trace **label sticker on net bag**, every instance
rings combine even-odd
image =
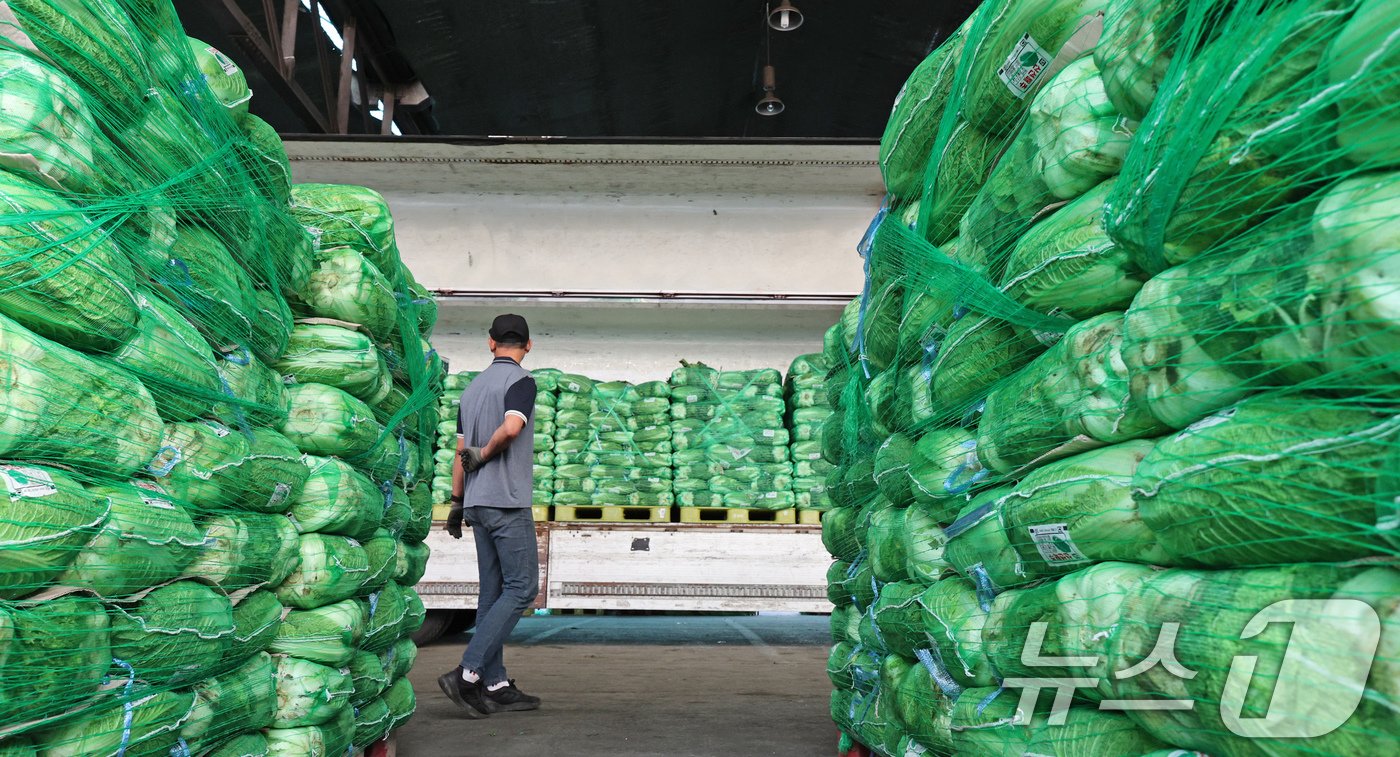
[[[1077,548],[1069,534],[1068,525],[1064,523],[1029,526],[1028,530],[1032,540],[1044,561],[1050,565],[1087,562],[1088,558]]]
[[[1014,95],[1019,99],[1023,99],[1045,72],[1051,61],[1047,52],[1037,44],[1030,34],[1026,33],[1015,45],[1004,63],[998,70],[998,75]]]
[[[0,471],[0,478],[3,478],[7,491],[12,499],[39,497],[44,497],[57,493],[58,489],[54,484],[51,476],[41,469],[12,466],[4,466]]]

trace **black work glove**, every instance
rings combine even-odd
[[[478,447],[465,447],[460,453],[463,465],[463,468],[466,473],[471,473],[481,468],[485,461],[482,456],[482,448]]]
[[[451,500],[451,508],[447,520],[445,530],[455,539],[462,539],[463,511],[463,500],[459,497],[453,497]]]

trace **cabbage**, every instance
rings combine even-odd
[[[983,755],[1014,755],[1027,754],[1031,735],[1030,725],[1036,713],[1022,711],[1019,707],[1020,691],[1015,689],[993,688],[968,688],[960,693],[953,704],[949,726],[954,754]]]
[[[910,658],[914,656],[915,650],[925,648],[929,645],[923,626],[922,608],[918,601],[925,587],[909,582],[899,581],[884,584],[870,613],[880,640],[885,648],[892,654]]]
[[[422,578],[425,572],[430,553],[429,545],[420,543],[406,545],[405,554],[408,565],[406,572],[395,580],[403,585],[410,586],[417,584]]]
[[[275,654],[284,654],[334,667],[342,667],[350,662],[366,628],[366,617],[362,606],[354,600],[345,600],[311,610],[295,610],[285,614],[268,649]]]
[[[362,610],[367,610],[364,636],[360,644],[361,648],[367,651],[376,652],[387,650],[398,638],[408,615],[408,610],[405,590],[396,583],[390,581],[383,589],[369,594],[366,601],[360,602]]]
[[[951,523],[964,502],[966,493],[988,477],[975,453],[977,444],[974,436],[963,428],[950,428],[930,432],[918,440],[910,466],[910,474],[913,479],[912,491],[916,503],[924,507],[928,515],[939,524]]]
[[[390,680],[396,680],[407,675],[417,658],[418,648],[410,638],[402,638],[389,650],[381,655],[384,665]]]
[[[1400,164],[1400,135],[1393,125],[1393,106],[1400,92],[1400,44],[1392,33],[1400,24],[1396,6],[1386,0],[1362,0],[1343,29],[1330,44],[1323,67],[1332,86],[1345,86],[1344,94],[1338,100],[1337,143],[1356,165],[1381,165],[1393,168]]]
[[[413,587],[399,583],[402,592],[405,608],[402,621],[398,629],[397,637],[406,638],[417,632],[422,626],[426,618],[426,609],[420,596]]]
[[[1008,488],[989,490],[971,500],[959,514],[957,520],[946,529],[948,541],[945,551],[945,558],[956,570],[986,594],[1027,582],[1032,579],[1019,555],[1012,546],[1008,535],[1002,502],[1009,493]]]
[[[370,261],[352,248],[341,246],[332,248],[321,247],[316,253],[316,266],[305,289],[301,293],[301,298],[312,315],[344,321],[362,326],[378,339],[388,341],[396,332],[398,311],[394,291],[390,283]]]
[[[411,683],[407,677],[400,677],[390,685],[384,693],[382,698],[388,706],[392,717],[390,729],[396,729],[409,720],[416,711],[416,697]]]
[[[969,314],[954,322],[939,348],[938,356],[932,366],[930,385],[933,404],[955,418],[961,417],[1002,380],[1014,374],[1043,351],[1044,346],[1027,330],[997,318]]]
[[[131,337],[112,353],[110,360],[132,372],[149,388],[161,415],[168,420],[183,421],[207,414],[223,395],[211,347],[197,329],[170,305],[150,293],[137,293],[136,298],[139,309],[138,325]]]
[[[202,547],[186,572],[190,575],[196,575],[228,591],[259,585],[277,586],[297,565],[298,536],[294,525],[285,516],[248,513],[215,515],[203,521],[205,539]]]
[[[1153,531],[1175,564],[1229,567],[1298,562],[1335,562],[1375,555],[1394,555],[1395,536],[1377,528],[1382,514],[1394,512],[1394,451],[1400,430],[1400,417],[1303,398],[1254,397],[1158,442],[1145,457],[1132,480],[1132,496],[1141,511],[1142,524]]]
[[[1127,715],[1102,711],[1089,707],[1070,707],[1066,713],[1066,721],[1059,725],[1051,725],[1041,716],[1031,728],[1031,736],[1026,750],[1026,754],[1053,755],[1060,757],[1099,757],[1103,755],[1144,755],[1167,746],[1140,729]],[[1177,752],[1178,757],[1187,757],[1186,753]]]
[[[977,266],[977,261],[967,256],[971,252],[953,243],[959,232],[960,221],[972,203],[1003,150],[1004,140],[960,119],[954,127],[938,160],[932,194],[921,205],[917,231],[952,259]]]
[[[1109,179],[1073,200],[1020,237],[1011,251],[1001,288],[1009,296],[1036,311],[1063,314],[1079,319],[1127,307],[1147,278],[1110,239],[1103,227],[1103,203],[1114,185],[1114,179]]]
[[[237,119],[247,141],[235,143],[235,149],[242,158],[241,162],[263,195],[275,207],[281,208],[289,205],[291,171],[288,157],[280,137],[272,126],[258,116],[243,112]]]
[[[1190,260],[1304,197],[1318,177],[1336,172],[1334,134],[1339,92],[1325,92],[1324,54],[1350,16],[1336,0],[1301,0],[1260,9],[1226,4],[1217,12],[1207,5],[1200,10],[1220,14],[1225,20],[1190,18],[1193,32],[1182,41],[1200,50],[1186,63],[1173,67],[1158,96],[1160,104],[1147,114],[1122,169],[1122,177],[1106,204],[1108,233],[1151,275]],[[1214,27],[1229,29],[1213,40],[1198,39]],[[1250,39],[1250,56],[1241,57],[1240,35]],[[1206,79],[1218,83],[1207,90],[1196,86]],[[1370,90],[1377,82],[1367,81],[1360,88]]]
[[[57,714],[94,695],[107,676],[112,661],[108,613],[98,600],[79,594],[72,594],[25,607],[0,603],[0,667],[5,673],[0,679],[0,722],[16,723]]]
[[[1116,560],[1154,564],[1169,564],[1167,553],[1158,546],[1158,535],[1143,521],[1130,486],[1141,461],[1154,449],[1151,441],[1130,441],[1047,464],[1027,475],[999,504],[1008,536],[1029,579],[1067,573],[1094,562]]]
[[[310,231],[321,250],[339,246],[347,246],[362,254],[386,275],[397,273],[399,265],[397,249],[395,245],[393,217],[383,197],[374,190],[363,186],[302,183],[292,186],[291,211],[293,217]]]
[[[243,474],[243,491],[239,503],[242,508],[259,512],[282,513],[287,511],[290,503],[298,501],[310,474],[307,466],[303,464],[301,453],[289,439],[272,429],[259,428],[253,430],[249,436],[249,454],[239,466]]]
[[[390,678],[383,659],[377,654],[356,649],[349,664],[354,690],[351,700],[351,705],[359,709],[377,698],[389,684]]]
[[[11,320],[0,315],[0,435],[0,456],[11,457],[20,449],[26,459],[55,461],[82,470],[124,477],[149,462],[158,447],[162,428],[152,397],[138,379],[36,335]]]
[[[860,546],[856,541],[854,531],[857,513],[853,507],[838,507],[829,511],[823,516],[821,524],[823,544],[831,555],[838,559],[853,561],[860,550]]]
[[[232,112],[241,115],[247,113],[248,103],[253,95],[241,70],[228,57],[212,46],[192,37],[188,41],[188,45],[193,54],[196,66],[219,103]]]
[[[947,38],[915,68],[897,95],[881,141],[879,161],[887,192],[899,198],[917,198],[923,194],[925,167],[938,136],[939,125],[945,106],[953,93],[955,68],[961,55],[966,31],[972,22],[970,18],[960,28]]]
[[[141,316],[135,292],[128,286],[136,279],[129,261],[101,229],[59,196],[14,174],[0,171],[0,212],[5,213],[4,233],[0,235],[0,277],[8,283],[0,296],[0,312],[40,335],[78,349],[102,353],[122,346],[136,333]]]
[[[870,518],[869,533],[867,537],[868,554],[873,574],[881,582],[901,581],[906,578],[905,566],[906,560],[904,535],[906,514],[905,508],[889,507],[873,513]]]
[[[1045,82],[1044,72],[1053,57],[1090,16],[1108,5],[1107,0],[1000,0],[983,11],[973,32],[981,31],[981,38],[968,40],[974,45],[961,111],[972,123],[990,134],[1003,134],[1030,107],[1037,88]],[[1005,75],[1019,83],[1015,89],[1002,78],[1002,68],[1008,64],[1014,68]],[[1028,36],[1034,47],[1022,46],[1023,36]]]
[[[57,581],[61,585],[87,588],[104,597],[119,597],[177,578],[195,556],[195,549],[204,543],[204,535],[181,506],[169,500],[157,485],[142,480],[128,483],[92,487],[89,491],[94,497],[106,497],[111,507],[106,522]]]
[[[385,494],[366,477],[344,462],[336,458],[308,455],[303,458],[303,462],[310,475],[300,494],[291,504],[289,515],[302,533],[342,534],[357,539],[371,538],[385,511]]]
[[[432,522],[433,496],[432,488],[425,483],[413,487],[409,492],[409,501],[412,511],[412,516],[405,526],[401,537],[404,542],[410,544],[421,542],[426,539],[431,530]],[[391,517],[386,512],[385,523],[390,523]]]
[[[244,596],[233,606],[232,615],[234,630],[231,643],[225,655],[224,663],[235,662],[268,649],[277,634],[286,610],[270,590],[256,590]]]
[[[353,330],[330,324],[298,324],[293,329],[284,353],[272,366],[291,381],[302,383],[318,383],[339,388],[372,405],[383,401],[391,388],[389,372],[380,353],[368,336]]]
[[[0,52],[0,111],[6,114],[0,126],[0,167],[13,174],[30,175],[39,185],[80,194],[92,191],[99,182],[97,151],[102,139],[85,96],[72,80],[41,59],[19,50],[7,49]]]
[[[113,656],[130,664],[138,677],[150,683],[176,685],[200,680],[221,657],[232,640],[234,629],[232,607],[227,597],[200,583],[190,580],[184,580],[153,589],[128,609],[119,609],[113,614],[111,630]]]
[[[910,465],[914,452],[914,445],[905,434],[896,433],[890,436],[881,444],[874,457],[874,480],[883,495],[898,506],[906,506],[914,500],[911,486]]]
[[[368,575],[368,560],[364,549],[359,543],[348,537],[310,533],[301,535],[299,542],[300,561],[296,568],[276,590],[279,600],[284,604],[297,609],[310,609],[346,599],[358,593]]]
[[[394,538],[389,531],[382,528],[375,532],[372,538],[364,542],[368,563],[368,572],[363,589],[367,591],[378,591],[394,578],[402,564],[406,568],[406,558],[403,544]]]
[[[257,730],[271,725],[273,710],[277,700],[274,674],[276,667],[271,656],[259,652],[237,669],[218,677],[201,682],[194,687],[196,697],[193,709],[180,734],[193,754],[200,754],[203,747],[217,743],[230,736],[246,731]]]
[[[175,749],[181,727],[190,719],[195,697],[190,691],[159,691],[145,685],[138,684],[125,690],[116,698],[91,707],[61,724],[38,732],[34,739],[42,745],[44,757],[89,757],[93,755],[122,755],[126,757],[166,757]]]
[[[252,293],[255,306],[253,329],[252,348],[257,357],[266,362],[273,362],[281,355],[281,351],[290,339],[290,334],[293,327],[293,315],[286,301],[274,291],[259,287]]]
[[[940,753],[952,753],[952,744],[950,731],[952,703],[940,690],[928,666],[924,664],[916,664],[909,667],[895,684],[892,694],[899,720],[912,737],[921,744]]]
[[[1119,172],[1136,124],[1121,117],[1107,100],[1097,68],[1090,57],[1081,57],[1060,70],[1035,97],[1026,120],[960,223],[960,244],[993,271],[998,271],[1015,240],[1060,204],[1075,198]]]
[[[214,421],[199,421],[188,423],[171,423],[166,425],[160,448],[147,465],[146,473],[157,480],[171,496],[200,510],[221,508],[236,505],[242,485],[242,471],[240,466],[252,452],[246,436]]]
[[[393,717],[388,705],[383,699],[377,698],[355,708],[355,730],[352,742],[356,748],[363,749],[380,740],[387,734],[393,722]]]
[[[9,495],[0,519],[0,598],[18,598],[34,592],[49,584],[80,556],[81,550],[105,527],[111,508],[109,501],[101,494],[88,490],[61,470],[34,466],[0,465],[0,477]]]
[[[930,586],[954,568],[944,558],[947,538],[937,519],[937,508],[917,503],[906,511],[904,528],[901,536],[906,557],[906,573],[911,580]]]
[[[278,657],[275,676],[276,690],[276,708],[273,715],[273,728],[295,728],[328,723],[349,708],[349,699],[354,689],[348,669],[336,669],[293,657]]]
[[[1093,52],[1094,61],[1101,70],[1106,95],[1118,111],[1133,120],[1143,120],[1165,78],[1181,38],[1182,27],[1188,8],[1193,4],[1188,0],[1119,0],[1108,4],[1105,13],[1103,34]]]
[[[311,383],[288,387],[289,416],[281,431],[303,451],[315,455],[354,457],[368,454],[385,431],[369,406],[344,391],[325,385]]]
[[[287,401],[284,384],[279,376],[246,350],[242,349],[223,354],[216,364],[224,393],[238,402],[229,402],[215,407],[215,416],[229,426],[262,426],[279,427],[286,421]]]
[[[339,757],[348,753],[354,730],[354,721],[351,709],[347,705],[339,711],[331,722],[321,725],[292,728],[274,728],[266,731],[269,757]]]
[[[919,601],[925,609],[924,628],[936,646],[943,666],[951,677],[961,686],[992,686],[995,680],[983,642],[983,630],[987,621],[988,612],[979,602],[976,590],[967,582],[956,577],[938,582],[924,590]]]
[[[1111,443],[1154,435],[1165,430],[1148,410],[1140,396],[1129,392],[1129,370],[1124,360],[1123,315],[1112,313],[1085,320],[1071,328],[1062,340],[1011,379],[1000,384],[987,398],[985,410],[978,427],[977,457],[988,467],[1006,473]]]
[[[270,754],[267,738],[260,732],[252,732],[238,735],[226,741],[213,750],[207,753],[204,757],[266,757]]]
[[[172,245],[145,244],[137,246],[134,258],[139,270],[154,282],[161,293],[193,324],[198,324],[214,344],[250,345],[262,354],[264,345],[250,343],[253,333],[253,318],[259,303],[251,295],[253,287],[250,277],[239,265],[219,237],[204,228],[189,224],[178,226]]]

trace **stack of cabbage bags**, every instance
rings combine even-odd
[[[338,755],[364,748],[412,715],[410,634],[423,615],[413,589],[427,557],[432,439],[441,366],[424,341],[434,322],[432,299],[397,258],[388,208],[367,188],[291,185],[288,161],[275,131],[246,111],[250,93],[240,71],[217,50],[185,36],[168,1],[11,2],[0,47],[0,190],[7,218],[0,225],[0,418],[0,479],[9,502],[0,522],[0,751],[16,754]],[[386,684],[358,686],[356,665]]]
[[[592,506],[595,486],[590,477],[592,458],[587,450],[593,441],[592,417],[595,410],[594,381],[580,374],[562,373],[555,380],[557,393],[554,417],[554,451],[553,505],[560,507]]]
[[[792,466],[789,456],[789,433],[785,427],[782,376],[777,370],[719,371],[700,363],[684,363],[671,374],[670,387],[676,499],[680,506],[778,510],[793,508],[797,502],[792,490]]]
[[[831,554],[833,717],[848,735],[882,753],[1138,755],[1179,748],[1215,755],[1388,753],[1400,744],[1400,636],[1396,469],[1400,458],[1400,282],[1393,262],[1400,258],[1400,6],[1377,0],[991,0],[916,69],[895,105],[880,152],[889,198],[862,246],[870,277],[827,343],[842,387],[823,439],[834,505],[822,523]],[[1025,706],[1012,679],[1079,677],[1063,725],[1050,725],[1051,696]]]
[[[530,371],[536,382],[537,390],[534,411],[534,469],[532,502],[537,506],[549,507],[554,497],[555,435],[555,417],[558,392],[558,380],[563,372],[552,368],[542,368]]]
[[[790,443],[790,456],[793,467],[792,487],[797,507],[802,510],[825,511],[831,507],[825,480],[835,466],[824,459],[821,441],[822,430],[832,411],[832,404],[826,388],[826,377],[831,367],[823,353],[799,355],[790,365],[784,383],[784,391],[787,408],[786,422]]]
[[[432,481],[433,502],[438,505],[448,504],[452,493],[452,467],[457,448],[457,432],[461,394],[477,372],[467,371],[449,374],[444,378],[443,392],[438,402],[437,444],[434,454],[434,475]]]

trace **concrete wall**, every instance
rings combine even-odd
[[[364,184],[383,192],[394,211],[401,256],[423,284],[444,294],[434,345],[458,371],[484,363],[484,332],[492,314],[509,311],[526,314],[539,341],[533,362],[608,379],[645,380],[665,377],[682,357],[728,368],[785,367],[794,355],[820,349],[822,332],[861,286],[861,262],[854,249],[879,203],[881,187],[873,146],[644,145],[550,143],[460,145],[401,142],[288,141],[296,181]]]

